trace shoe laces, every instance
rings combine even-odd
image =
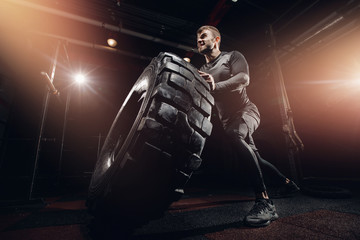
[[[250,214],[263,212],[267,210],[268,208],[268,204],[267,200],[263,199],[265,200],[256,200],[254,205],[250,211]]]

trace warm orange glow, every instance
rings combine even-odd
[[[117,41],[115,39],[111,38],[110,38],[106,40],[108,41],[107,42],[110,47],[115,47],[117,45]]]

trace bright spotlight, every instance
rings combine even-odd
[[[110,47],[115,47],[117,45],[117,41],[113,38],[109,38],[108,37],[107,42]]]
[[[75,81],[79,84],[83,84],[85,81],[85,76],[82,74],[77,74],[75,77]]]
[[[360,79],[355,79],[357,80],[353,80],[353,84],[357,87],[359,87],[360,85]]]

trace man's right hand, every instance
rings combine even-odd
[[[203,77],[208,83],[210,87],[211,91],[214,91],[216,87],[216,85],[214,79],[212,75],[201,71],[199,69],[198,71],[201,77]]]

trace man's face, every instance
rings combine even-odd
[[[204,54],[211,52],[215,45],[215,38],[212,33],[212,32],[206,29],[204,30],[198,34],[197,35],[197,46],[199,53]]]

